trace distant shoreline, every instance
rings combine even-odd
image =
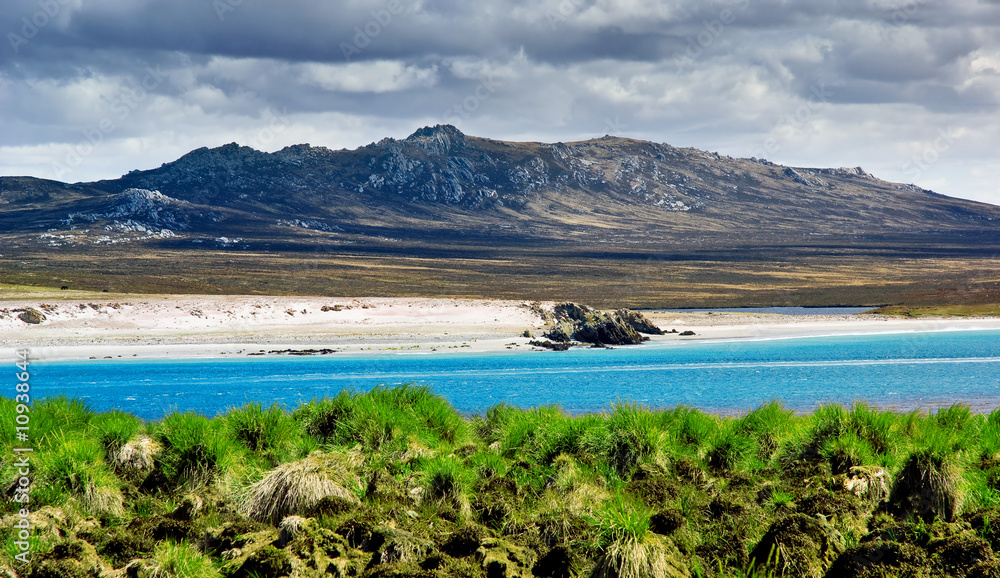
[[[168,359],[242,356],[275,351],[331,350],[328,355],[529,351],[529,341],[540,338],[545,324],[536,307],[525,301],[424,298],[354,298],[161,295],[128,296],[108,295],[103,298],[0,300],[0,351],[10,352],[16,347],[29,347],[36,359],[63,360],[117,358]],[[764,313],[644,311],[648,318],[663,330],[694,331],[690,337],[677,334],[650,337],[652,344],[682,341],[765,339],[864,334],[1000,329],[1000,318],[902,318],[879,315],[823,315],[793,316]],[[30,307],[46,316],[40,324],[25,323],[17,316]],[[554,303],[539,303],[549,309]]]

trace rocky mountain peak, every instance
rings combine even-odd
[[[440,124],[432,126],[426,126],[418,129],[405,139],[409,141],[425,137],[437,137],[440,135],[446,135],[452,138],[464,139],[466,135],[454,126],[449,124]]]
[[[436,125],[421,128],[406,138],[404,142],[415,145],[433,154],[446,154],[466,146],[466,135],[452,125]]]

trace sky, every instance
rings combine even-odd
[[[948,195],[1000,205],[1000,0],[541,0],[482,0],[3,0],[0,22],[0,175],[24,175],[76,182],[118,177],[132,169],[151,169],[200,147],[236,143],[271,152],[296,143],[351,149],[388,137],[403,138],[425,125],[452,124],[469,135],[516,141],[570,142],[612,134],[803,167],[861,166],[882,179],[914,184]]]

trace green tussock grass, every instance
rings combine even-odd
[[[940,560],[973,544],[947,546],[942,540],[977,540],[975,548],[1000,549],[1000,410],[982,416],[959,404],[929,412],[893,413],[864,404],[820,406],[809,415],[794,414],[775,399],[736,417],[718,417],[690,407],[655,409],[620,401],[599,414],[571,415],[556,406],[521,408],[500,404],[477,416],[463,416],[428,388],[407,386],[342,392],[291,409],[251,402],[213,417],[175,411],[149,423],[119,411],[93,412],[82,402],[62,397],[38,400],[32,409],[32,427],[38,424],[32,508],[37,512],[35,541],[45,556],[65,557],[61,571],[100,560],[108,569],[128,563],[137,575],[268,575],[313,568],[349,575],[433,573],[480,576],[506,568],[521,575],[630,576],[765,576],[789,567],[828,568],[840,554],[887,541],[912,559]],[[757,545],[770,535],[793,560],[761,565]],[[19,481],[16,469],[6,457],[0,464],[0,482],[10,496]],[[0,414],[13,420],[15,403],[1,399]],[[0,563],[9,565],[17,549],[5,542]],[[823,519],[828,538],[807,534]]]
[[[210,420],[204,416],[190,412],[169,414],[154,430],[155,438],[164,447],[158,458],[165,477],[177,485],[194,486],[207,484],[231,467],[240,457],[237,448],[237,441],[224,433],[225,425],[218,420]]]
[[[404,450],[408,442],[417,442],[426,445],[448,444],[455,445],[468,440],[469,430],[468,423],[442,398],[430,392],[429,388],[406,385],[394,388],[377,387],[366,393],[343,391],[336,397],[310,401],[293,412],[293,418],[303,424],[308,434],[325,443],[344,445],[359,444],[366,449],[375,452],[385,449]]]
[[[273,465],[279,464],[281,455],[297,455],[314,448],[303,441],[303,433],[301,424],[293,419],[290,413],[274,403],[266,409],[258,402],[252,402],[240,407],[230,409],[223,418],[228,436],[254,455],[258,456]]]
[[[150,578],[218,578],[222,576],[210,558],[191,545],[184,541],[178,542],[166,541],[157,546],[150,561],[146,564],[137,564],[133,566],[138,575]]]

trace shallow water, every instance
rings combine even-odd
[[[796,411],[810,411],[820,403],[861,401],[896,409],[933,408],[961,401],[984,413],[1000,405],[1000,331],[966,331],[717,342],[676,342],[609,349],[576,349],[565,352],[448,353],[353,356],[296,357],[143,361],[122,359],[69,362],[36,362],[32,364],[32,390],[36,398],[60,393],[83,399],[96,411],[116,408],[153,420],[172,410],[194,410],[210,416],[250,401],[276,402],[292,407],[318,396],[333,396],[344,387],[365,390],[380,384],[426,384],[464,413],[479,413],[500,402],[526,407],[557,403],[571,413],[601,412],[619,399],[661,408],[684,404],[717,413],[737,414],[776,397]]]
[[[735,308],[675,309],[651,310],[655,311],[678,312],[715,312],[756,313],[775,314],[797,316],[822,315],[851,315],[871,311],[873,307],[737,307]]]

